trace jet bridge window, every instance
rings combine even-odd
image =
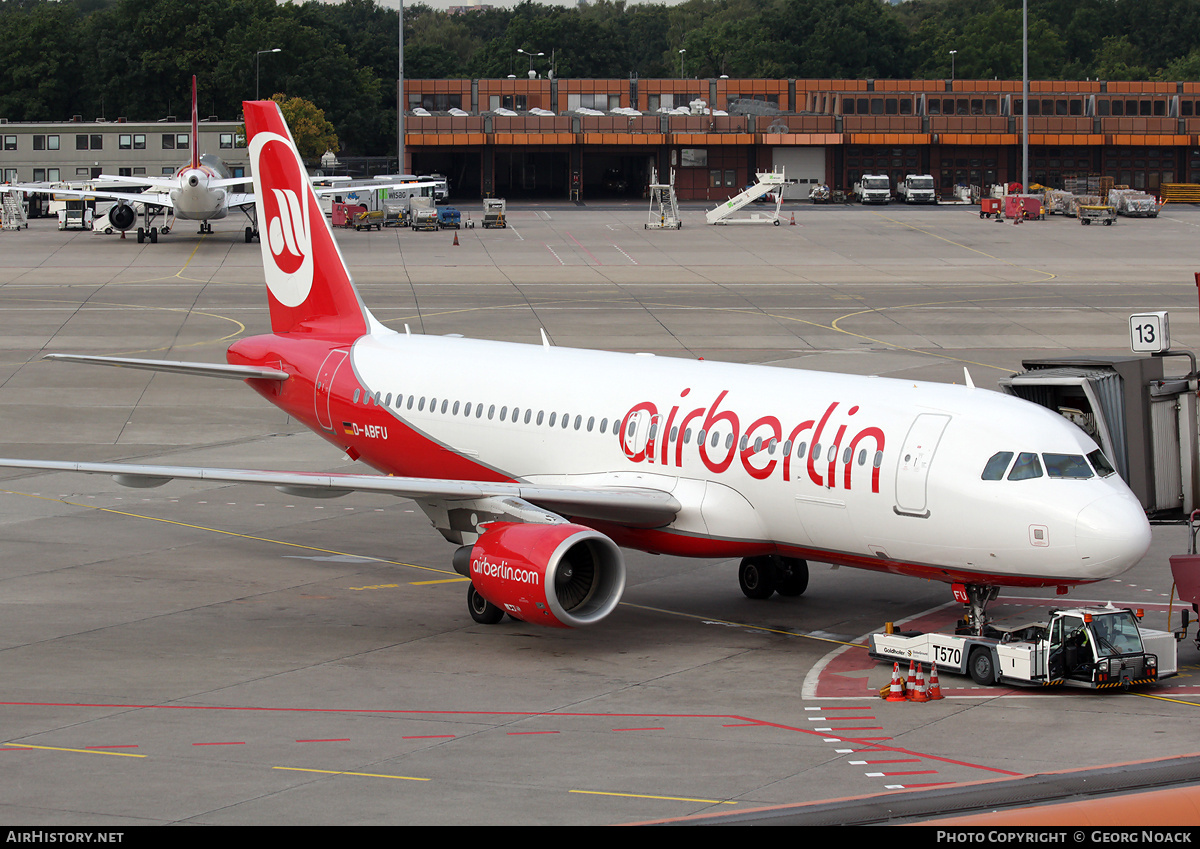
[[[1037,478],[1043,475],[1041,464],[1036,453],[1028,452],[1021,452],[1018,457],[1011,471],[1008,476],[1008,480],[1014,481]]]
[[[1092,469],[1087,463],[1082,455],[1073,455],[1045,453],[1043,458],[1048,476],[1052,478],[1063,478],[1084,479],[1093,477]]]

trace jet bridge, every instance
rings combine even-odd
[[[796,182],[785,179],[784,170],[777,172],[757,172],[755,184],[706,213],[707,224],[770,223],[780,225],[780,212],[784,185]],[[775,207],[773,213],[764,215],[756,212],[747,217],[731,217],[737,212],[752,202],[760,199],[774,191]]]
[[[1023,360],[1025,371],[999,381],[1002,390],[1054,410],[1076,423],[1099,444],[1148,512],[1162,515],[1187,514],[1196,507],[1200,490],[1200,470],[1197,466],[1197,417],[1194,375],[1166,378],[1161,357],[1081,357]]]

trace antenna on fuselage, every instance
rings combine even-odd
[[[539,328],[540,333],[543,346],[546,350],[553,346],[552,345],[548,338],[544,328]]]

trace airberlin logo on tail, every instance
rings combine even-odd
[[[309,191],[305,174],[290,140],[275,133],[259,132],[250,142],[250,151],[258,194],[258,208],[261,227],[266,236],[262,240],[267,285],[274,297],[287,307],[294,307],[304,303],[312,287],[313,277],[312,244],[310,224]]]
[[[272,210],[272,204],[267,204],[269,222],[267,226],[268,241],[270,249],[280,269],[289,273],[294,272],[303,262],[307,252],[300,246],[308,243],[308,235],[299,200],[294,190],[271,189],[270,192],[275,202]]]

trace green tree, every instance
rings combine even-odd
[[[278,103],[302,157],[309,161],[318,160],[327,150],[335,153],[339,152],[339,142],[333,124],[326,119],[325,112],[306,99],[277,93],[270,99]]]

